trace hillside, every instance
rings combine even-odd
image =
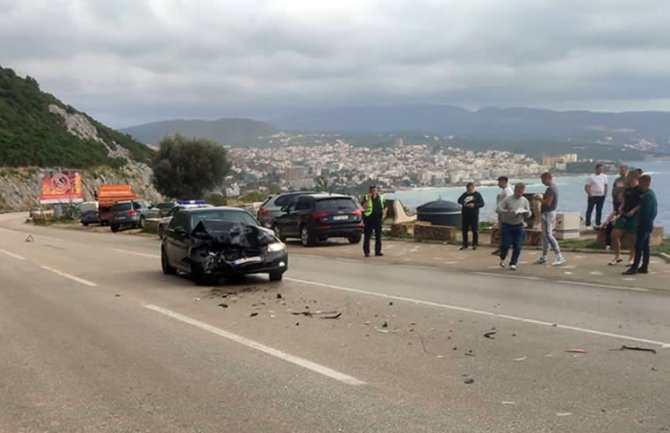
[[[236,147],[253,146],[261,143],[258,137],[266,137],[278,132],[274,127],[262,122],[246,119],[221,119],[212,121],[206,120],[169,120],[133,126],[122,130],[136,139],[146,144],[158,144],[165,136],[179,133],[184,136],[206,138],[221,144]]]
[[[0,67],[0,166],[61,166],[79,169],[98,166],[121,167],[129,160],[137,162],[148,162],[153,152],[144,145],[134,140],[129,136],[112,130],[70,106],[65,104],[49,93],[42,92],[36,80],[30,77],[23,78],[16,75],[12,69]]]
[[[329,131],[348,134],[357,133],[419,133],[454,136],[456,144],[474,148],[495,148],[532,153],[574,151],[584,155],[637,152],[666,155],[670,154],[670,112],[637,112],[617,113],[578,111],[561,112],[526,108],[486,108],[473,112],[456,106],[429,104],[407,104],[405,105],[344,107],[288,113],[271,120],[274,126],[291,130],[314,131]]]

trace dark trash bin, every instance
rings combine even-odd
[[[438,200],[426,203],[418,207],[417,208],[417,217],[418,221],[429,222],[434,225],[449,226],[460,228],[462,227],[461,206],[455,202],[438,199]]]

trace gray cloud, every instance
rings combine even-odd
[[[0,64],[38,79],[44,89],[116,127],[169,117],[216,117],[226,115],[266,116],[288,107],[405,102],[442,102],[474,107],[490,105],[525,105],[555,108],[638,109],[670,109],[670,34],[665,30],[670,19],[670,2],[659,0],[632,2],[628,0],[467,0],[114,0],[0,0]]]

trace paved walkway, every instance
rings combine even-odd
[[[562,266],[536,265],[532,262],[540,255],[540,251],[531,247],[524,248],[521,255],[518,270],[500,269],[498,257],[491,254],[493,249],[484,245],[475,251],[471,249],[460,251],[458,246],[435,243],[419,243],[411,241],[386,240],[383,247],[384,257],[364,258],[361,245],[351,245],[345,242],[330,241],[313,248],[302,247],[298,242],[288,241],[290,253],[335,257],[345,259],[367,260],[395,264],[406,264],[435,267],[461,272],[495,274],[499,275],[503,278],[517,278],[535,280],[568,281],[576,284],[606,286],[615,289],[640,290],[670,290],[670,265],[660,258],[652,257],[649,274],[628,276],[621,275],[627,268],[625,261],[619,266],[607,266],[613,256],[609,254],[564,252],[567,262]],[[550,253],[549,260],[553,258]]]

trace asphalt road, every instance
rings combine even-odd
[[[269,283],[265,276],[199,288],[185,278],[161,275],[157,239],[123,234],[103,234],[24,225],[23,215],[0,215],[0,432],[597,432],[670,432],[670,294],[662,291],[646,292],[441,270],[417,266],[319,256],[318,249],[292,251],[290,269],[282,283]],[[624,345],[657,351],[617,350]]]

